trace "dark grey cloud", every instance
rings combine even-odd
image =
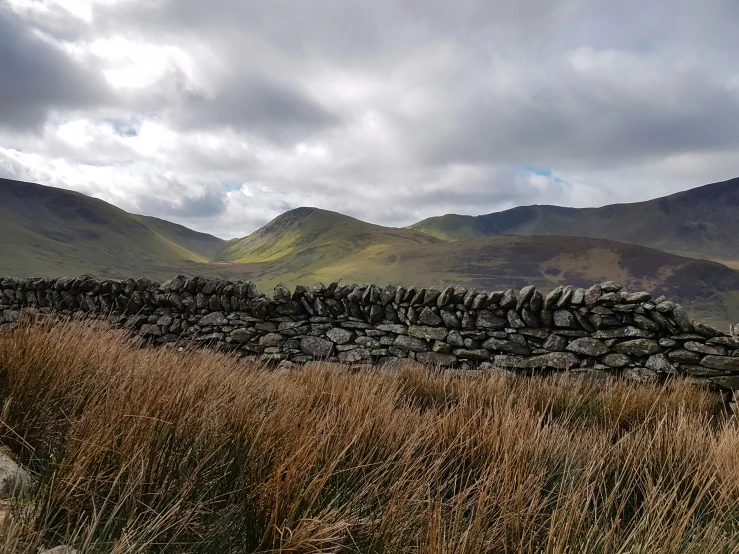
[[[332,114],[299,89],[296,83],[292,87],[263,75],[244,72],[231,75],[221,83],[213,94],[202,91],[189,91],[185,93],[174,120],[185,128],[209,129],[228,128],[246,131],[277,142],[289,144],[306,138],[315,132],[339,124],[341,118]]]
[[[490,0],[373,0],[269,0],[160,0],[155,2],[92,0],[91,18],[78,17],[55,0],[14,0],[13,7],[0,11],[0,170],[86,191],[130,209],[164,217],[224,236],[243,234],[289,207],[312,205],[385,224],[403,225],[441,213],[484,213],[520,204],[547,203],[583,206],[644,199],[739,175],[739,72],[735,61],[739,55],[739,3],[733,0],[622,0]],[[29,139],[17,129],[40,129]]]
[[[0,125],[20,130],[37,130],[45,121],[51,109],[75,110],[101,105],[111,100],[111,92],[100,72],[75,61],[57,47],[34,34],[32,28],[8,9],[0,6],[0,74],[2,78],[0,89]]]

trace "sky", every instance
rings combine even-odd
[[[381,225],[404,226],[430,216],[452,213],[476,215],[533,203],[583,207],[644,200],[739,176],[739,3],[734,0],[477,0],[37,0],[0,0],[0,176],[80,191],[136,213],[156,216],[225,238],[245,236],[286,210],[306,205],[336,211]]]

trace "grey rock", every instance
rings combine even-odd
[[[544,309],[548,309],[554,306],[557,301],[561,295],[563,290],[563,286],[558,286],[544,297],[542,305]]]
[[[710,345],[697,342],[693,341],[688,341],[683,344],[685,349],[691,351],[706,354],[720,356],[727,356],[728,354],[726,348],[720,345]]]
[[[650,356],[646,363],[646,367],[655,371],[671,374],[677,374],[675,367],[667,356],[663,354],[656,354],[651,356]]]
[[[326,337],[332,341],[333,343],[341,345],[349,343],[354,337],[354,332],[341,328],[333,328],[326,332]]]
[[[572,297],[574,292],[573,286],[565,286],[559,298],[556,303],[556,308],[565,308],[569,306]]]
[[[404,325],[396,324],[381,324],[376,326],[376,329],[387,332],[404,335],[408,334],[408,327]]]
[[[449,353],[431,352],[420,352],[416,354],[416,360],[421,363],[436,366],[454,366],[457,362],[457,357]]]
[[[461,334],[457,331],[451,330],[448,335],[447,341],[450,345],[460,347],[464,346],[464,339]]]
[[[420,339],[413,337],[403,335],[399,335],[393,344],[394,347],[407,352],[423,352],[428,350],[427,343]]]
[[[198,323],[202,326],[214,326],[227,325],[228,321],[226,317],[223,312],[217,311],[208,314],[202,317]]]
[[[543,344],[542,347],[547,350],[553,352],[561,352],[565,351],[568,344],[568,340],[564,337],[559,335],[551,334],[546,340]]]
[[[453,313],[449,311],[445,310],[440,310],[440,315],[443,321],[445,326],[450,329],[461,329],[462,325],[458,317]]]
[[[31,475],[4,452],[0,449],[0,498],[16,497],[26,495],[34,484],[34,481]]]
[[[725,334],[717,329],[701,322],[693,321],[693,327],[695,332],[707,338],[713,338],[721,336],[725,336]]]
[[[486,361],[490,359],[490,354],[487,350],[483,349],[462,349],[458,348],[453,350],[453,354],[460,359],[465,360],[482,361]]]
[[[439,327],[415,326],[411,325],[408,330],[408,334],[412,337],[429,340],[445,340],[448,333],[447,328]]]
[[[312,356],[315,358],[326,358],[330,356],[334,348],[334,344],[329,340],[318,337],[309,336],[300,340],[300,348],[303,352]]]
[[[452,351],[452,347],[450,344],[440,341],[435,341],[432,346],[432,351],[439,353],[449,353]]]
[[[442,324],[442,319],[438,316],[428,307],[425,306],[418,319],[419,323],[429,326],[438,326]]]
[[[274,290],[274,296],[275,301],[282,303],[289,302],[292,298],[292,294],[290,290],[283,284],[278,284]]]
[[[437,307],[441,308],[446,305],[450,303],[454,291],[454,287],[448,285],[441,293],[437,299]]]
[[[369,349],[363,348],[358,348],[353,350],[344,352],[340,352],[338,355],[340,362],[345,363],[356,363],[371,359],[371,353]]]
[[[626,368],[622,373],[622,378],[629,381],[648,384],[651,383],[655,383],[659,380],[659,376],[652,368],[633,367],[635,368]]]
[[[673,302],[669,301],[662,301],[664,302],[657,303],[655,308],[657,312],[664,314],[670,313],[677,309],[677,305]]]
[[[581,337],[583,338],[578,338],[573,341],[567,346],[567,350],[576,353],[583,354],[589,356],[601,356],[609,352],[609,348],[602,342],[596,339],[587,337]]]
[[[497,316],[487,310],[479,310],[475,320],[475,327],[482,328],[502,329],[506,327],[507,323],[506,319]]]
[[[593,308],[597,305],[598,301],[602,295],[601,285],[597,284],[592,286],[585,292],[584,296],[584,300],[585,306],[589,308]]]
[[[561,309],[554,312],[554,323],[556,327],[574,329],[578,327],[576,319],[574,315],[570,311]]]
[[[546,340],[551,334],[545,329],[537,328],[530,328],[526,327],[518,330],[518,332],[522,334],[530,337],[534,337],[542,340]]]
[[[514,291],[511,289],[507,289],[504,293],[499,303],[499,306],[504,309],[514,308],[517,304],[517,300]]]
[[[739,337],[735,336],[724,336],[722,337],[716,337],[708,340],[706,344],[713,345],[721,345],[726,346],[732,348],[739,348]]]
[[[569,353],[552,352],[552,353],[535,356],[527,356],[496,355],[492,362],[498,367],[516,369],[525,369],[548,368],[558,369],[562,370],[569,369],[578,365],[579,359],[575,354]]]
[[[739,371],[739,357],[718,356],[714,355],[707,355],[701,360],[700,365],[705,367],[710,368],[728,371]]]
[[[268,333],[259,338],[259,345],[263,347],[271,347],[280,345],[283,342],[284,338],[281,334],[277,333]]]
[[[667,353],[668,358],[673,362],[688,363],[692,363],[696,364],[699,363],[701,356],[696,352],[692,352],[681,348],[672,350]]]
[[[620,327],[620,328],[596,331],[593,335],[594,338],[602,339],[621,338],[650,338],[654,337],[654,333],[638,328],[630,326]]]
[[[618,292],[623,289],[623,285],[615,281],[609,281],[600,284],[600,289],[601,287],[602,292],[607,293]]]
[[[637,313],[633,315],[634,321],[634,325],[642,329],[655,332],[659,331],[660,327],[656,322],[651,319],[640,314]]]
[[[511,328],[519,329],[527,326],[519,316],[515,310],[509,309],[507,313],[507,317],[508,323]]]
[[[614,353],[610,353],[605,355],[602,359],[603,364],[615,368],[620,368],[628,366],[631,362],[631,358],[624,354]]]
[[[579,306],[583,304],[586,290],[583,288],[578,288],[574,290],[570,304],[574,306]]]
[[[647,292],[637,292],[633,293],[627,294],[625,298],[625,302],[630,303],[641,303],[648,302],[651,298],[651,294]]]
[[[693,331],[693,326],[686,312],[682,307],[678,306],[677,308],[673,310],[673,317],[678,328],[684,333],[689,333]]]
[[[544,296],[538,290],[533,293],[531,298],[529,308],[534,313],[538,313],[543,303]]]
[[[659,342],[660,346],[667,348],[671,348],[676,347],[678,343],[675,340],[667,338],[660,338],[658,342]]]
[[[245,328],[234,329],[230,334],[231,339],[237,342],[247,342],[256,336],[256,332],[250,331]]]
[[[49,549],[40,551],[39,554],[78,554],[78,550],[68,545],[62,545]]]
[[[536,291],[536,287],[532,285],[524,287],[520,290],[518,300],[516,306],[516,310],[520,312],[525,305],[530,302],[531,298]]]
[[[519,344],[513,341],[490,338],[483,342],[481,346],[486,349],[498,352],[504,352],[521,355],[530,355],[530,350],[524,345]]]
[[[615,352],[625,354],[639,356],[647,356],[660,353],[662,349],[657,341],[654,340],[641,338],[615,344],[612,348]]]

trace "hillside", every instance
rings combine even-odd
[[[5,275],[32,275],[96,273],[100,275],[165,271],[169,274],[173,266],[189,267],[195,262],[208,262],[224,243],[221,239],[152,217],[133,215],[107,203],[75,192],[0,178],[0,243],[2,250],[0,269]]]
[[[426,219],[409,227],[447,241],[466,240],[488,236],[511,235],[531,236],[540,235],[578,236],[608,239],[643,245],[696,258],[713,259],[735,265],[739,259],[739,179],[732,179],[645,202],[610,205],[598,208],[569,208],[543,205],[523,206],[500,212],[477,216],[465,216],[452,214]]]
[[[490,290],[534,284],[546,290],[562,283],[585,286],[597,281],[618,279],[631,290],[644,289],[666,294],[682,303],[697,316],[723,324],[739,320],[739,272],[722,265],[623,242],[575,236],[492,236],[448,243],[417,230],[382,227],[318,208],[300,208],[284,213],[246,238],[226,241],[163,220],[128,213],[102,201],[66,190],[0,179],[0,276],[74,275],[87,274],[102,276],[146,276],[160,280],[181,273],[254,280],[264,291],[281,282],[289,285],[339,281],[431,285],[460,284]],[[558,209],[520,208],[521,212],[537,210],[548,217]],[[673,200],[669,205],[682,206],[691,199],[684,193],[684,201]],[[475,226],[467,226],[467,236],[476,236]],[[705,202],[707,195],[699,194],[696,203]],[[515,228],[498,222],[498,230]]]

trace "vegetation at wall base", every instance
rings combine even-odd
[[[567,374],[540,379],[502,372],[440,372],[411,365],[390,371],[316,363],[297,370],[278,371],[212,351],[145,347],[125,333],[95,321],[25,325],[0,337],[0,442],[38,475],[38,488],[29,498],[16,500],[0,532],[0,552],[33,553],[42,545],[72,544],[82,553],[238,552],[591,553],[622,552],[730,554],[739,546],[739,426],[723,412],[712,393],[678,380],[661,387],[620,382],[577,381]]]

